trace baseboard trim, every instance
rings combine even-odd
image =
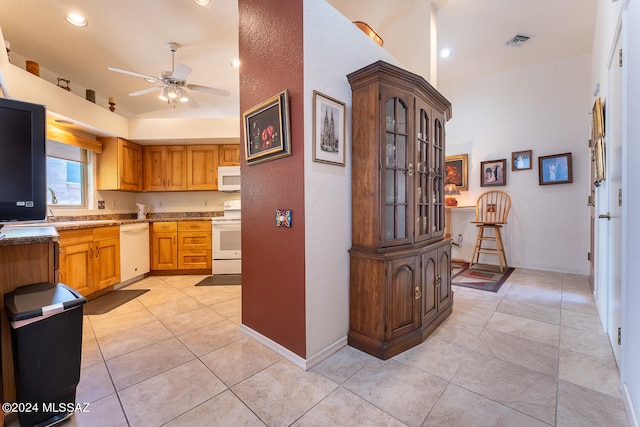
[[[626,411],[628,416],[628,420],[630,424],[630,426],[635,427],[639,427],[638,421],[629,392],[626,384],[623,384],[622,389],[622,396]]]
[[[274,341],[250,328],[243,324],[240,324],[240,331],[272,350],[298,367],[306,371],[312,368],[342,348],[347,345],[347,337],[345,337],[308,359],[303,358]]]

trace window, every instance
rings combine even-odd
[[[49,205],[72,207],[86,207],[87,167],[89,155],[86,149],[48,140],[47,143],[47,178],[48,192],[47,199]]]

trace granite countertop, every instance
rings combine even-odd
[[[58,231],[111,226],[117,226],[127,224],[161,222],[194,221],[210,221],[213,217],[221,216],[223,212],[198,212],[196,213],[172,213],[154,214],[145,219],[138,219],[129,215],[114,215],[108,219],[103,216],[63,217],[56,217],[47,222],[33,223],[6,224],[0,231],[0,235],[5,235],[0,240],[0,246],[3,246],[59,241]]]

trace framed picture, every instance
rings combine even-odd
[[[445,184],[455,184],[458,190],[468,190],[468,154],[464,154],[460,155],[446,156],[445,163]]]
[[[539,185],[547,185],[568,183],[572,183],[572,153],[563,153],[554,155],[538,157],[539,163]]]
[[[604,180],[606,179],[606,166],[605,147],[604,138],[599,138],[596,142],[593,149],[593,153],[595,164],[595,181],[594,183],[597,187]]]
[[[246,161],[250,165],[291,155],[290,144],[290,131],[288,97],[288,90],[285,90],[243,113],[246,145]]]
[[[481,161],[481,178],[480,182],[482,187],[493,186],[506,186],[506,159],[501,159],[499,160]]]
[[[596,141],[601,138],[605,136],[604,127],[604,115],[603,106],[600,98],[599,97],[595,100],[592,112],[592,118],[593,122],[592,127],[593,140]]]
[[[314,90],[313,95],[313,161],[345,166],[345,104],[337,100],[327,96]]]
[[[512,171],[528,170],[532,169],[532,150],[527,150],[523,151],[512,152]]]

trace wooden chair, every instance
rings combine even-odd
[[[501,273],[508,265],[500,230],[507,223],[507,219],[510,209],[511,201],[510,197],[506,192],[500,191],[489,191],[480,195],[476,204],[476,219],[470,223],[477,225],[478,231],[473,253],[469,265],[470,268],[475,262],[477,264],[481,253],[497,255]],[[484,241],[494,242],[495,246],[486,247],[482,245]],[[494,232],[488,235],[484,234],[487,229],[492,229]]]

